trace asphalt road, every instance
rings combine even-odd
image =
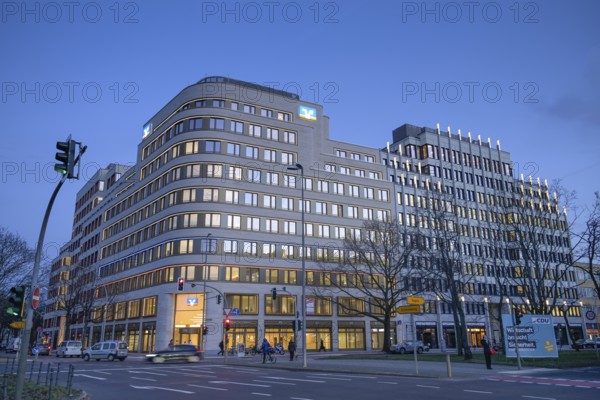
[[[146,363],[141,356],[132,355],[124,362],[91,361],[87,362],[77,359],[60,359],[62,373],[58,382],[65,382],[68,363],[75,366],[74,386],[84,390],[95,400],[122,398],[129,400],[180,399],[210,396],[210,400],[231,399],[256,399],[262,397],[296,400],[344,399],[349,400],[389,396],[420,400],[440,398],[454,400],[508,399],[551,400],[596,400],[600,394],[600,367],[572,370],[526,369],[518,371],[513,368],[495,368],[489,371],[479,365],[470,365],[463,370],[458,364],[453,366],[453,378],[434,376],[423,377],[404,372],[400,365],[413,373],[414,363],[405,361],[329,359],[325,357],[308,359],[308,369],[303,369],[300,361],[290,362],[286,356],[280,356],[275,364],[261,364],[259,357],[230,358],[227,364],[220,358],[210,358],[197,364],[178,363],[157,365]],[[433,364],[422,362],[419,367],[421,375],[434,369]],[[52,361],[55,366],[58,359],[43,357],[42,361]],[[34,380],[39,371],[34,367]]]

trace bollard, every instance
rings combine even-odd
[[[16,358],[14,358],[12,359],[11,370],[11,374],[14,374],[14,369]]]
[[[446,355],[447,371],[447,375],[450,379],[452,377],[451,364],[450,358],[450,354],[448,352]]]
[[[40,383],[42,368],[43,364],[40,362],[36,384],[39,385]]]

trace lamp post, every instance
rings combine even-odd
[[[202,346],[202,350],[205,351],[205,346],[204,329],[206,326],[206,308],[207,304],[206,297],[207,297],[206,292],[207,265],[207,260],[210,247],[210,239],[211,233],[206,234],[206,242],[204,262],[203,273],[203,312],[202,327],[200,335]]]
[[[305,297],[306,285],[305,256],[305,214],[304,191],[304,173],[303,166],[297,162],[295,165],[286,167],[289,170],[296,171],[300,171],[301,179],[301,207],[302,205],[301,214],[301,250],[302,280],[302,293],[301,297],[302,317],[302,322],[303,328],[302,332],[303,342],[303,367],[307,368],[307,343],[306,341],[307,337],[306,332],[307,328],[306,313],[306,301]]]

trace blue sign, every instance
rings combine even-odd
[[[507,357],[516,357],[516,346],[518,346],[520,357],[537,358],[558,358],[558,353],[552,316],[548,315],[523,314],[520,325],[514,326],[511,314],[502,314],[502,320],[505,331],[505,348]]]
[[[195,298],[188,297],[187,300],[187,306],[197,306],[198,304],[198,298],[193,297]]]
[[[231,313],[232,313],[233,316],[237,316],[241,313],[240,312],[239,308],[233,308]]]
[[[143,138],[147,137],[148,136],[152,133],[152,123],[150,123],[143,127]]]
[[[40,348],[36,346],[37,347],[33,347],[32,349],[32,353],[33,355],[37,355],[39,353],[40,349]]]
[[[317,110],[314,108],[309,107],[300,105],[299,108],[299,117],[303,119],[314,121],[318,120],[317,119]]]

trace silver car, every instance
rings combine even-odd
[[[102,359],[106,359],[110,361],[114,361],[114,359],[119,359],[120,361],[124,361],[128,355],[127,343],[122,341],[108,341],[97,343],[91,347],[86,349],[83,353],[83,360],[88,361],[92,358],[97,360],[95,361],[100,361]]]
[[[393,353],[398,353],[402,354],[409,353],[413,353],[415,349],[415,346],[412,341],[406,341],[396,345],[392,345],[390,351]],[[417,341],[416,346],[417,354],[421,354],[425,351],[429,351],[429,346],[424,344],[422,341]]]

